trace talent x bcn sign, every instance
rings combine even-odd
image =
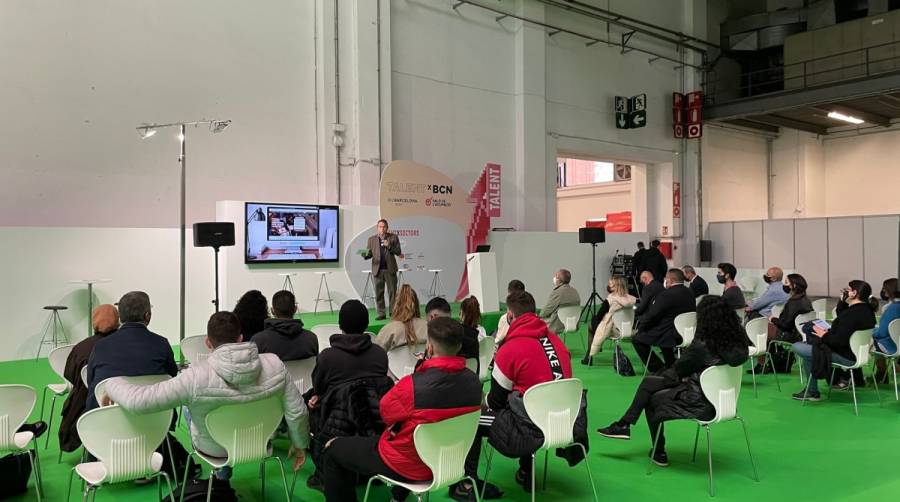
[[[628,98],[621,96],[615,96],[615,116],[617,129],[631,129],[645,127],[647,118],[646,115],[646,107],[647,103],[646,94],[641,94]]]

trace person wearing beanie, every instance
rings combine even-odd
[[[373,343],[373,336],[366,332],[369,321],[369,312],[362,302],[354,299],[346,301],[341,307],[339,313],[339,325],[342,332],[330,336],[330,348],[326,348],[319,353],[312,375],[312,388],[307,394],[307,403],[311,413],[311,428],[313,435],[310,452],[317,469],[306,484],[311,488],[321,490],[323,477],[321,453],[327,441],[336,436],[363,436],[380,434],[385,425],[380,420],[379,400],[393,386],[393,382],[388,376],[388,358],[384,349]],[[358,423],[361,408],[368,408],[375,421],[368,423]],[[363,399],[362,403],[354,400]]]
[[[72,383],[72,388],[61,410],[62,419],[58,433],[61,451],[70,452],[74,451],[82,445],[76,430],[77,419],[84,413],[88,390],[81,377],[82,368],[86,365],[96,343],[119,328],[119,318],[117,309],[113,305],[103,304],[94,309],[91,316],[94,335],[83,340],[74,346],[67,359],[64,371],[64,376],[66,380]]]

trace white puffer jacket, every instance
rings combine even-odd
[[[273,354],[258,354],[255,343],[247,342],[220,345],[205,361],[194,363],[171,380],[147,386],[130,385],[122,378],[113,378],[107,383],[106,392],[113,401],[127,410],[137,413],[150,413],[187,405],[191,415],[191,435],[195,449],[212,456],[225,457],[227,453],[222,446],[212,440],[206,427],[206,415],[219,406],[254,401],[276,395],[281,397],[285,417],[293,447],[307,448],[309,440],[309,425],[307,408],[297,387],[278,357]]]

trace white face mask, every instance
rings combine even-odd
[[[553,287],[557,287],[557,278],[554,276],[552,279],[552,281]]]

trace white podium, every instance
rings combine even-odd
[[[489,252],[485,253],[471,253],[466,256],[469,293],[478,299],[482,312],[494,312],[499,311],[498,280],[495,253]]]

